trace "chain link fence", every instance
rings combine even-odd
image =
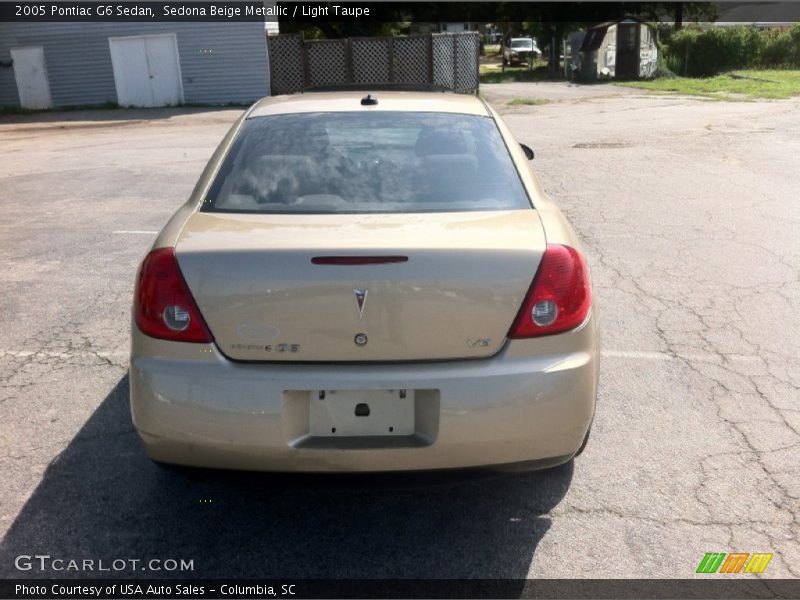
[[[378,87],[386,85],[442,88],[462,93],[477,93],[479,84],[479,34],[474,32],[419,35],[400,37],[348,38],[328,40],[304,40],[302,34],[283,34],[267,38],[269,56],[271,91],[273,95],[290,94],[313,88],[348,86]]]

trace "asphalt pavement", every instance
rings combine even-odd
[[[126,368],[134,271],[163,223],[186,198],[214,147],[241,111],[237,109],[108,110],[0,118],[0,493],[0,577],[84,577],[109,573],[19,569],[18,556],[41,554],[68,560],[169,559],[194,561],[190,573],[123,569],[113,575],[149,576],[359,578],[692,577],[705,552],[773,552],[765,577],[800,577],[800,192],[800,100],[740,102],[657,96],[607,85],[500,84],[481,88],[521,142],[531,145],[544,188],[561,206],[583,239],[600,308],[603,354],[597,416],[588,450],[571,464],[543,473],[408,477],[302,477],[205,471],[165,471],[148,462],[131,427]],[[537,99],[546,103],[511,107],[513,98]]]

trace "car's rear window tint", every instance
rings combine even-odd
[[[474,115],[431,113],[364,112],[292,114],[252,118],[245,122],[206,197],[202,210],[224,212],[335,214],[344,213],[428,212],[525,209],[531,206],[507,149],[493,119]]]

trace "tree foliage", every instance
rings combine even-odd
[[[785,67],[800,68],[800,24],[796,24],[793,28],[787,30],[775,29],[763,29],[742,26],[718,28],[706,28],[688,27],[676,32],[670,37],[665,49],[666,59],[670,69],[682,75],[697,77],[711,76],[727,70],[756,67],[778,68]]]

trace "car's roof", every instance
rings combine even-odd
[[[251,117],[298,113],[373,111],[427,112],[451,113],[490,116],[486,106],[477,96],[445,92],[362,91],[348,91],[331,92],[308,92],[299,94],[278,96],[264,98],[255,105],[249,115]],[[361,101],[368,94],[378,101],[375,105],[362,106]]]

